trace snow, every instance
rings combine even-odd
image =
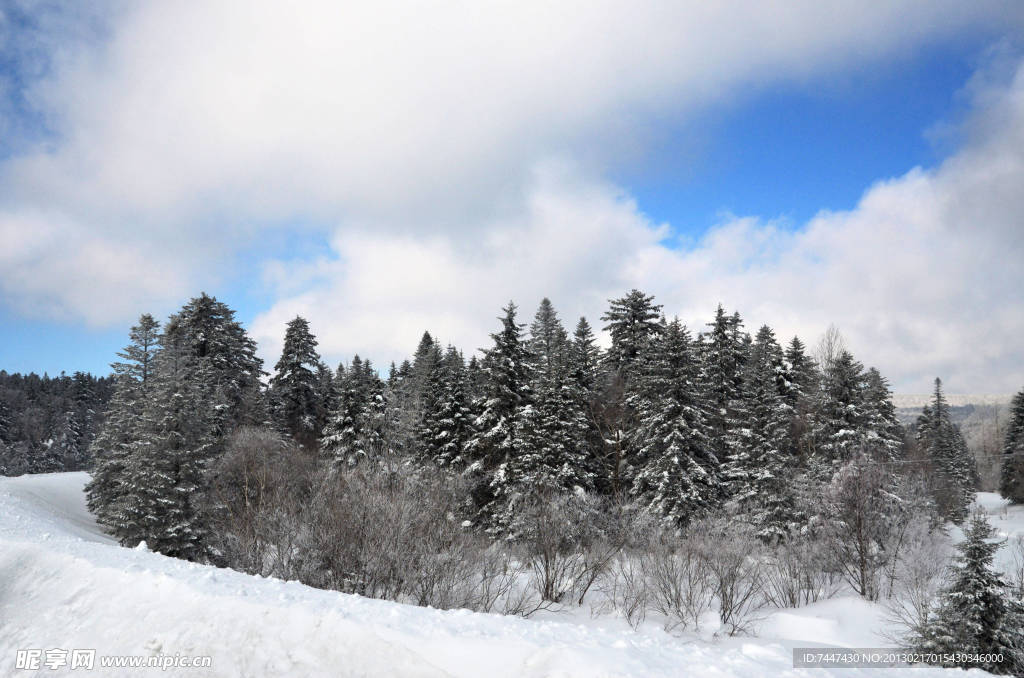
[[[794,676],[891,677],[905,672],[892,669],[792,670],[792,647],[813,645],[882,646],[889,644],[871,632],[880,626],[878,607],[858,599],[840,598],[769,615],[761,625],[760,638],[707,638],[670,635],[650,623],[634,633],[623,621],[612,617],[591,618],[589,611],[554,613],[532,620],[460,611],[441,611],[374,600],[167,558],[143,548],[123,549],[99,531],[84,507],[82,488],[88,478],[84,472],[0,478],[0,674],[12,675],[16,649],[97,649],[97,655],[211,655],[213,669],[170,669],[160,675],[272,678],[278,676],[519,676],[530,677],[619,676],[706,676],[721,677]],[[930,668],[913,670],[914,677],[966,675]],[[103,676],[139,675],[140,671],[110,669]],[[47,675],[79,675],[67,668],[42,671]]]

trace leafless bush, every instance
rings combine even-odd
[[[795,608],[834,596],[839,591],[836,581],[827,570],[827,553],[822,541],[803,535],[794,535],[789,540],[778,545],[770,551],[763,567],[764,591],[767,602],[779,608]]]
[[[1008,542],[1005,547],[1009,550],[1009,570],[1006,572],[1007,582],[1016,593],[1018,600],[1024,600],[1024,535],[1016,535],[1013,539]]]
[[[889,639],[901,643],[908,637],[920,637],[940,592],[945,584],[952,550],[951,543],[946,534],[929,526],[925,521],[915,520],[906,532],[905,546],[895,568],[893,594],[887,601],[886,617],[902,631]]]
[[[765,606],[763,563],[763,556],[760,541],[746,529],[733,525],[723,517],[697,523],[693,530],[702,537],[703,546],[702,550],[718,603],[719,619],[722,627],[730,636],[747,632],[753,623],[759,620],[758,612]]]
[[[702,615],[711,609],[715,593],[713,574],[709,565],[707,544],[699,537],[687,537],[675,542],[655,544],[641,556],[641,563],[648,589],[647,598],[651,608],[664,616],[666,630],[689,626],[698,629]]]
[[[602,601],[594,610],[601,613],[612,611],[620,613],[630,626],[635,629],[645,620],[649,604],[647,579],[639,557],[631,553],[620,553],[597,581],[597,588]]]
[[[632,516],[630,512],[603,499],[582,495],[570,495],[542,492],[524,499],[517,508],[519,516],[516,524],[517,544],[531,575],[530,581],[542,599],[551,602],[573,602],[580,604],[597,579],[609,566],[629,538]]]
[[[212,527],[210,541],[216,558],[236,568],[250,573],[294,578],[297,574],[298,540],[301,533],[302,513],[311,491],[310,483],[315,470],[315,461],[306,453],[267,429],[247,427],[234,432],[228,439],[225,452],[208,472],[208,487],[203,500]]]

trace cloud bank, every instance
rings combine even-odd
[[[332,255],[317,260],[268,262],[264,274],[275,295],[252,329],[272,356],[286,320],[296,312],[309,316],[326,354],[335,359],[357,351],[381,361],[407,354],[424,327],[468,348],[484,345],[500,306],[512,296],[530,313],[541,296],[551,296],[567,320],[584,312],[596,323],[607,298],[639,285],[695,326],[721,301],[742,311],[752,324],[770,320],[783,332],[813,337],[834,320],[863,359],[879,366],[902,388],[921,390],[920,379],[938,372],[965,390],[1016,390],[1024,358],[1007,337],[1021,326],[1020,269],[1005,257],[1019,253],[1021,89],[1019,72],[994,84],[976,83],[977,108],[960,151],[934,171],[917,170],[870,188],[855,211],[820,216],[794,230],[760,218],[724,219],[696,243],[675,243],[670,225],[652,223],[624,190],[605,181],[606,169],[643,151],[650,125],[781,83],[812,83],[852,67],[868,68],[964,33],[1024,26],[1024,8],[1014,2],[764,3],[735,8],[723,3],[501,3],[482,6],[469,3],[305,3],[299,8],[268,2],[109,3],[73,22],[49,7],[27,43],[0,18],[6,61],[35,64],[6,86],[18,104],[0,108],[1,129],[22,129],[35,120],[42,131],[0,160],[0,289],[7,304],[20,311],[103,325],[128,322],[136,313],[177,303],[200,287],[214,288],[232,274],[228,262],[270,230],[301,222],[311,238],[329,238]]]

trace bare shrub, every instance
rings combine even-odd
[[[724,516],[696,524],[693,528],[694,533],[701,535],[702,550],[718,605],[719,618],[722,628],[731,636],[747,632],[753,624],[760,619],[758,612],[765,606],[762,544],[748,529],[731,524]]]
[[[893,594],[888,600],[886,606],[886,618],[912,637],[920,637],[942,589],[946,582],[952,550],[951,540],[945,533],[930,526],[926,520],[920,519],[911,522],[905,534],[905,543],[894,570]],[[902,632],[889,639],[902,643],[907,635]]]
[[[639,557],[632,553],[620,553],[597,581],[597,589],[603,601],[594,610],[600,613],[611,611],[619,613],[632,628],[636,629],[645,620],[649,604],[648,597],[648,587],[645,573]]]
[[[650,549],[641,556],[641,564],[647,586],[647,598],[650,608],[665,616],[665,630],[689,626],[699,630],[701,616],[711,608],[715,593],[714,580],[709,565],[707,544],[699,537],[686,537],[675,542],[665,539],[658,543],[652,544]]]
[[[839,588],[834,577],[827,571],[828,557],[826,547],[821,540],[804,535],[793,535],[786,541],[773,548],[763,564],[764,594],[767,602],[779,608],[795,608],[829,598],[837,594]]]
[[[516,543],[530,572],[532,585],[543,600],[558,603],[571,602],[582,604],[584,597],[629,539],[632,514],[626,509],[616,506],[601,498],[584,495],[539,492],[523,499],[517,508]]]
[[[1016,593],[1017,599],[1024,601],[1024,535],[1016,535],[1013,539],[1008,542],[1005,547],[1009,552],[1009,568],[1006,574],[1008,584]]]
[[[209,470],[204,500],[211,527],[210,545],[216,560],[249,573],[293,578],[297,576],[300,537],[304,508],[309,498],[316,463],[307,453],[283,439],[275,432],[263,428],[243,427],[228,437],[225,452]]]

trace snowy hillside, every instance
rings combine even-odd
[[[88,477],[83,472],[0,479],[0,674],[13,675],[16,651],[29,648],[97,649],[97,655],[211,655],[212,669],[173,669],[160,675],[253,676],[744,676],[895,676],[904,671],[889,669],[792,670],[792,647],[810,645],[889,646],[872,631],[880,626],[878,609],[856,598],[843,598],[773,615],[763,624],[760,639],[716,639],[677,638],[651,626],[634,633],[620,620],[565,613],[530,620],[460,611],[440,611],[372,600],[175,560],[143,550],[122,549],[99,532],[83,505],[82,487]],[[992,496],[983,501],[999,512],[1000,529],[1007,533],[1024,531],[1024,512],[1003,509]],[[913,676],[966,675],[934,669],[913,669]],[[23,675],[81,675],[66,667]],[[139,669],[105,670],[103,676],[139,675]]]

